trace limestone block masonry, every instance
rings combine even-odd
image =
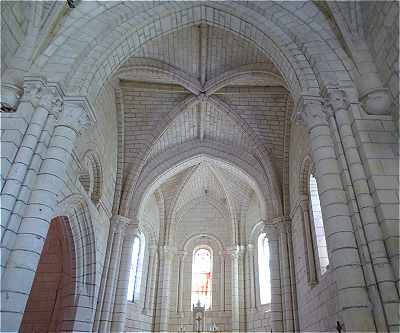
[[[1,1],[1,51],[0,174],[1,248],[0,332],[62,331],[73,332],[189,332],[194,329],[193,306],[199,299],[207,307],[201,321],[207,331],[234,332],[334,332],[339,324],[347,332],[396,332],[400,330],[399,125],[399,1],[75,1],[72,7],[64,1]]]

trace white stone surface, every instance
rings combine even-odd
[[[82,1],[69,9],[65,3],[1,1],[1,47],[2,102],[10,101],[10,85],[23,92],[13,112],[1,112],[1,206],[2,330],[18,330],[31,289],[50,222],[56,216],[68,216],[74,250],[71,255],[75,266],[74,312],[59,313],[75,331],[189,331],[193,326],[190,308],[192,251],[199,245],[209,246],[213,253],[212,308],[206,312],[206,323],[214,321],[221,331],[334,331],[339,320],[347,331],[395,331],[399,329],[399,255],[398,16],[398,2],[312,2],[248,1],[198,2]],[[330,265],[326,273],[321,275],[308,204],[307,180],[311,171],[317,178]],[[264,225],[270,226],[272,304],[260,305],[256,243]],[[133,229],[145,238],[144,262],[139,297],[134,303],[125,301]],[[390,94],[389,115],[371,115],[372,107],[365,101],[378,91]],[[90,118],[93,124],[90,129],[81,128]],[[82,119],[77,103],[85,106]],[[52,93],[60,102],[49,103]]]

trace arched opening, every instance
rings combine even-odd
[[[258,256],[259,282],[260,304],[266,304],[271,303],[271,278],[269,261],[270,259],[269,243],[265,233],[261,233],[258,239]]]
[[[327,247],[324,228],[321,208],[316,178],[310,173],[309,180],[309,190],[310,210],[310,214],[312,218],[314,230],[313,235],[315,239],[317,250],[321,275],[323,275],[327,270],[329,262]]]
[[[211,251],[203,247],[201,247],[194,250],[193,254],[192,273],[192,306],[199,303],[204,306],[206,310],[211,308],[212,296],[212,256]]]
[[[135,302],[139,300],[140,296],[141,285],[141,281],[143,268],[143,262],[144,254],[145,240],[142,234],[140,236],[136,236],[133,243],[132,250],[132,256],[127,294],[127,300],[131,302]]]
[[[64,216],[60,216],[53,219],[50,226],[37,269],[32,287],[25,310],[20,330],[22,332],[73,331],[75,313],[74,306],[75,284],[75,255],[72,236],[68,218]]]

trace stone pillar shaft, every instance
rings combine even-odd
[[[256,298],[255,273],[254,269],[255,265],[255,261],[254,248],[252,244],[249,244],[247,249],[248,257],[249,280],[248,296],[249,298],[249,307],[253,310],[256,306]]]
[[[231,287],[232,285],[232,331],[239,331],[240,327],[239,310],[240,312],[239,305],[239,258],[240,252],[239,254],[239,249],[232,251],[231,257],[232,277],[231,275],[232,282]]]
[[[14,244],[23,216],[31,195],[31,191],[34,187],[37,174],[39,172],[42,161],[45,157],[48,146],[51,138],[51,134],[54,130],[55,116],[51,114],[48,116],[45,128],[40,134],[40,138],[23,182],[20,189],[12,212],[7,221],[5,216],[1,215],[5,227],[2,232],[1,249],[1,258],[2,262],[1,267],[5,269],[8,258],[8,256]]]
[[[177,312],[182,313],[184,309],[183,308],[183,293],[184,289],[183,284],[183,268],[184,264],[183,262],[184,258],[184,254],[180,253],[179,255],[178,253],[178,273],[177,290],[178,294],[177,301]]]
[[[301,121],[309,130],[311,150],[317,178],[328,250],[330,260],[336,279],[338,294],[338,304],[340,312],[345,324],[346,330],[351,331],[375,331],[375,326],[372,314],[360,259],[348,208],[346,196],[343,190],[337,159],[329,126],[320,99],[302,98],[299,103],[299,107],[294,118]]]
[[[153,289],[153,283],[152,283],[155,270],[156,249],[154,247],[150,247],[149,250],[149,257],[147,274],[146,281],[145,297],[144,306],[144,310],[143,308],[144,313],[148,313],[150,310],[152,306],[151,302],[153,298],[152,299]]]
[[[32,117],[15,157],[10,169],[6,177],[1,193],[1,215],[2,237],[2,242],[7,233],[10,217],[14,211],[20,192],[22,186],[24,182],[38,145],[41,134],[47,122],[48,115],[59,111],[60,106],[59,99],[54,91],[46,88],[37,89],[31,91],[27,90],[27,96],[24,97],[29,100],[20,104],[18,112],[33,113]]]
[[[314,250],[313,239],[311,232],[311,224],[310,226],[311,220],[309,214],[309,205],[308,200],[303,200],[300,205],[302,212],[302,225],[304,233],[305,241],[306,258],[307,272],[307,276],[309,285],[312,286],[316,285],[317,281],[317,274],[315,262],[316,259]]]
[[[266,224],[264,229],[268,240],[270,255],[269,261],[271,284],[271,326],[273,332],[283,332],[283,323],[282,300],[281,281],[279,260],[280,256],[279,245],[279,236],[277,231],[275,225],[270,224]]]
[[[286,217],[281,217],[278,222],[279,231],[280,259],[281,269],[282,303],[283,307],[284,331],[287,332],[294,332],[294,325],[292,303],[292,299],[291,280],[289,263],[288,240],[287,230],[290,228],[289,219]]]
[[[88,123],[88,117],[83,107],[75,105],[65,106],[54,131],[46,157],[43,161],[36,179],[36,184],[31,196],[30,201],[23,218],[20,227],[13,249],[9,256],[9,260],[3,276],[1,295],[2,305],[1,313],[2,317],[2,331],[18,331],[43,247],[51,220],[54,216],[54,212],[57,205],[57,197],[64,185],[64,180],[67,164],[71,156],[73,147],[80,128]]]
[[[134,240],[138,235],[138,228],[137,224],[132,224],[127,227],[127,233],[123,239],[121,256],[120,260],[119,271],[116,276],[117,280],[115,297],[112,316],[111,332],[122,332],[124,329],[126,320],[127,312],[127,295],[129,280],[130,271],[132,259],[132,251]]]
[[[167,246],[162,246],[160,250],[161,256],[162,256],[161,260],[162,270],[162,276],[159,281],[159,288],[161,289],[159,293],[161,300],[157,300],[157,304],[160,304],[159,329],[159,331],[168,331],[169,295],[170,291],[170,287],[171,267],[173,258],[172,249]]]
[[[127,218],[117,215],[112,218],[111,223],[112,241],[110,245],[111,251],[108,266],[103,269],[107,269],[105,284],[105,288],[101,309],[99,325],[99,332],[107,332],[109,331],[113,313],[114,300],[116,292],[116,288],[118,280],[118,275],[121,259],[122,246],[125,229],[129,221]]]
[[[371,297],[373,301],[376,315],[376,319],[379,330],[389,330],[393,328],[399,329],[400,318],[390,314],[397,313],[394,309],[399,307],[399,297],[395,282],[394,272],[389,260],[383,238],[382,230],[379,224],[375,209],[374,202],[370,192],[362,161],[358,151],[358,146],[354,137],[349,116],[350,111],[350,106],[347,102],[344,92],[337,89],[330,89],[327,91],[328,103],[334,112],[331,118],[334,129],[339,135],[339,143],[342,147],[344,168],[349,171],[348,187],[349,197],[356,199],[350,201],[350,207],[352,207],[354,218],[361,222],[360,231],[366,241],[365,247],[366,253],[363,257],[367,280],[368,288],[373,295],[379,294],[381,298]],[[378,321],[378,317],[382,316],[379,311],[384,311],[388,314]]]
[[[103,309],[105,301],[105,297],[107,289],[107,284],[110,264],[112,251],[114,240],[115,235],[113,226],[110,225],[106,251],[101,281],[100,283],[100,287],[97,304],[93,327],[93,332],[98,332],[99,330],[101,318],[103,313]]]

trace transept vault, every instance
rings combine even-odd
[[[1,1],[1,28],[1,332],[81,331],[86,332],[292,332],[315,331],[366,332],[394,332],[400,330],[399,305],[399,258],[398,37],[399,3],[387,1],[78,1],[5,1]]]

